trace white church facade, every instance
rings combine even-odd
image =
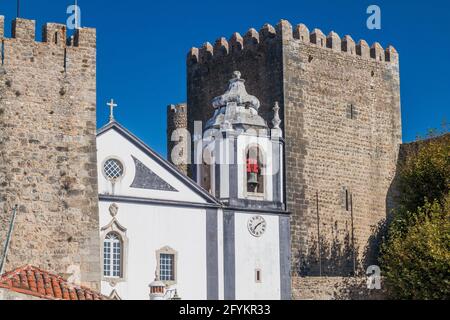
[[[277,106],[274,110],[273,129],[258,115],[259,100],[246,92],[244,82],[236,71],[227,92],[212,102],[216,114],[206,125],[201,145],[201,158],[195,168],[197,182],[190,179],[111,117],[110,122],[97,132],[100,228],[102,253],[102,294],[125,300],[150,300],[150,283],[154,291],[151,298],[168,299],[176,297],[187,300],[268,300],[290,299],[290,216],[285,210],[283,190],[283,142]]]

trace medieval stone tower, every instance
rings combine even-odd
[[[213,44],[206,43],[200,49],[192,48],[187,57],[187,120],[185,125],[192,134],[195,120],[204,122],[212,116],[211,100],[225,90],[230,75],[236,70],[241,72],[249,91],[261,100],[260,114],[270,123],[274,102],[280,103],[285,141],[285,160],[286,202],[292,215],[292,276],[349,276],[371,262],[372,236],[377,224],[387,216],[387,194],[395,174],[399,147],[401,143],[400,86],[398,53],[391,45],[385,50],[377,43],[370,47],[364,39],[356,43],[349,35],[342,38],[332,31],[327,37],[318,28],[310,32],[306,26],[301,24],[293,28],[289,22],[282,20],[275,28],[267,24],[258,32],[252,28],[242,37],[236,32],[229,41],[222,37]]]
[[[2,248],[12,215],[13,206],[18,205],[17,217],[5,269],[9,270],[29,264],[60,274],[73,274],[84,285],[99,289],[100,279],[100,243],[99,238],[96,151],[96,33],[94,29],[82,28],[67,40],[65,25],[49,23],[43,27],[42,42],[35,41],[35,21],[17,18],[13,22],[11,39],[4,36],[4,17],[0,17],[1,60],[0,73],[0,241]]]
[[[187,128],[187,108],[186,104],[177,104],[175,105],[169,105],[167,108],[167,150],[171,151],[168,156],[172,163],[176,165],[180,171],[187,175],[188,173],[188,167],[186,159],[188,155],[187,149],[189,148],[189,138],[186,130]]]

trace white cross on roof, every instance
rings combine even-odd
[[[114,99],[110,99],[112,100],[108,103],[107,104],[110,108],[110,116],[109,118],[110,122],[116,121],[114,119],[114,107],[115,107],[119,106],[115,103],[114,104]]]

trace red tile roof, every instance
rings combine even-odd
[[[36,267],[30,266],[25,266],[0,276],[0,287],[11,291],[44,299],[51,300],[108,300],[108,298],[90,289],[69,283],[60,276],[44,271]]]

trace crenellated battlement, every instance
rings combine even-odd
[[[186,138],[185,131],[187,128],[188,119],[187,121],[187,106],[185,102],[180,104],[172,104],[167,107],[167,151],[168,149],[167,159],[175,165],[182,172],[187,175],[188,169],[187,162],[188,162],[186,158],[188,154],[187,147],[185,146],[183,147],[177,143],[182,141],[187,142],[188,139]],[[178,154],[173,159],[172,151],[178,144]],[[179,162],[178,160],[183,160]]]
[[[243,37],[238,33],[234,33],[229,40],[223,37],[217,39],[213,47],[208,41],[200,48],[192,47],[188,54],[187,60],[188,64],[204,63],[212,59],[247,50],[255,51],[264,47],[266,43],[276,39],[280,41],[299,41],[304,44],[347,54],[353,56],[358,56],[364,59],[398,64],[398,54],[396,50],[393,46],[389,46],[385,49],[377,42],[371,46],[364,40],[360,40],[357,44],[348,34],[341,38],[336,32],[332,31],[326,36],[321,30],[316,28],[311,31],[303,24],[299,24],[293,28],[291,24],[285,20],[281,20],[276,27],[266,23],[259,32],[252,28]]]
[[[40,266],[54,273],[61,274],[74,269],[80,270],[79,280],[82,285],[98,290],[100,286],[101,273],[99,236],[96,144],[96,30],[88,28],[77,29],[73,36],[68,37],[66,25],[49,22],[42,27],[42,41],[36,39],[36,21],[19,18],[12,22],[11,35],[5,35],[5,18],[0,15],[0,154],[0,238],[9,222],[11,209],[16,204],[20,205],[15,227],[20,231],[11,243],[6,268],[11,270],[24,262]],[[63,241],[60,235],[70,237],[71,241]]]
[[[168,106],[167,105],[167,109],[168,113],[173,113],[171,114],[180,113],[186,113],[187,111],[187,105],[184,103],[180,104],[172,104]]]
[[[285,192],[287,209],[291,214],[291,239],[292,273],[300,276],[337,275],[347,276],[355,271],[345,255],[334,259],[332,246],[345,243],[348,234],[353,233],[352,255],[359,260],[365,258],[365,248],[375,249],[371,240],[373,228],[386,218],[386,195],[390,189],[395,170],[401,136],[400,73],[397,51],[391,46],[384,49],[379,43],[369,44],[364,40],[355,40],[349,35],[341,36],[333,31],[326,33],[319,29],[309,28],[303,24],[293,26],[283,19],[275,26],[266,24],[258,31],[252,28],[244,34],[234,33],[230,39],[220,38],[212,44],[206,43],[200,48],[192,48],[188,55],[187,76],[187,127],[190,134],[195,135],[197,121],[207,123],[215,111],[210,101],[223,93],[234,70],[240,71],[250,93],[260,100],[259,114],[268,124],[273,118],[273,105],[278,101],[285,144],[284,148]],[[183,113],[170,113],[173,128],[184,126]],[[354,195],[358,208],[352,217],[348,204],[350,195]],[[316,256],[318,243],[323,242],[326,249],[320,261]],[[181,151],[168,144],[169,156]],[[196,177],[195,167],[191,166],[189,173],[191,177]],[[191,144],[191,155],[196,147]]]
[[[96,48],[96,30],[92,28],[80,28],[76,30],[73,36],[68,37],[67,32],[67,28],[64,24],[48,23],[42,27],[42,43],[46,44],[50,44],[62,47],[75,47]],[[35,20],[30,20],[21,18],[17,18],[12,21],[11,35],[10,39],[14,39],[22,41],[35,42],[39,43],[36,39],[36,24]],[[4,25],[5,20],[4,16],[0,16],[0,37],[2,40],[9,39],[5,36]]]

